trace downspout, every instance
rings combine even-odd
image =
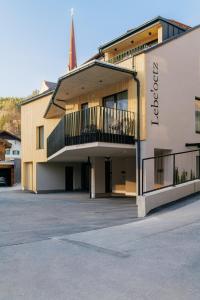
[[[140,170],[141,166],[141,149],[140,132],[140,82],[138,78],[136,73],[134,73],[133,76],[135,83],[136,81],[137,87],[137,157],[138,175],[138,195],[142,194],[141,193],[140,188],[141,174]]]
[[[53,101],[52,100],[52,104],[60,109],[64,111],[66,111],[64,108],[57,104]]]
[[[53,98],[52,96],[52,101],[51,101],[53,105],[64,111],[66,111],[65,108],[64,108],[56,103],[55,103],[54,99],[58,89],[59,89],[61,82],[61,80],[59,80],[55,90],[54,93]]]
[[[89,156],[88,158],[89,172],[89,196],[91,200],[92,196],[92,192],[91,194],[92,191],[91,186],[91,161]]]

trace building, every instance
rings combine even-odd
[[[9,186],[12,186],[14,182],[14,164],[11,162],[6,161],[5,157],[6,149],[10,149],[12,145],[6,140],[1,138],[0,139],[0,178],[2,179],[3,177],[3,183]],[[2,180],[1,179],[1,184],[2,184]]]
[[[25,101],[22,105],[22,184],[24,189],[39,192],[79,190],[88,191],[91,197],[109,196],[113,195],[136,196],[138,205],[140,211],[139,215],[144,215],[152,208],[156,206],[153,198],[151,207],[147,208],[146,199],[152,196],[151,192],[157,190],[157,201],[161,204],[168,192],[167,188],[171,187],[170,191],[188,190],[188,188],[177,184],[189,181],[189,174],[192,182],[199,177],[197,168],[200,125],[199,101],[200,97],[200,25],[192,28],[179,22],[161,17],[157,17],[142,25],[128,31],[124,34],[99,47],[99,53],[82,65],[73,69],[59,79],[56,86],[52,89],[47,89],[38,95]],[[185,193],[175,192],[174,199],[178,193],[184,197]]]
[[[21,157],[21,139],[17,136],[7,131],[3,130],[1,131],[0,132],[0,138],[5,139],[11,144],[11,147],[7,149],[6,150],[5,155],[5,159],[8,160],[20,159]]]
[[[2,140],[6,140],[9,144],[10,146],[5,149],[5,156],[4,160],[6,164],[6,166],[12,166],[13,168],[14,175],[12,180],[9,179],[10,177],[10,175],[7,176],[9,177],[8,180],[7,181],[11,183],[8,185],[14,185],[12,184],[21,182],[21,139],[17,136],[7,131],[3,130],[1,130],[0,133],[0,137]]]

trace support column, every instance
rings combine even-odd
[[[91,197],[92,199],[96,198],[97,194],[105,194],[105,161],[104,157],[93,157],[95,158],[91,158]]]
[[[96,193],[95,188],[95,159],[93,159],[95,158],[91,159],[91,175],[90,173],[91,178],[90,183],[91,181],[91,188],[90,186],[91,194],[91,198],[94,199],[95,199],[95,191]]]

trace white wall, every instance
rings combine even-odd
[[[8,155],[6,152],[5,159],[7,160],[11,160],[17,158],[19,159],[21,156],[21,142],[17,140],[8,140],[9,144],[10,142],[12,146],[10,149],[7,150],[10,150]],[[13,154],[13,151],[19,151],[19,154]]]
[[[74,170],[74,176],[73,180],[74,186],[73,185],[74,190],[79,190],[81,187],[81,165],[79,164],[73,164],[53,163],[37,163],[36,169],[37,179],[37,188],[36,186],[37,191],[60,191],[58,190],[64,191],[65,189],[65,167],[68,166],[73,166]]]
[[[39,191],[61,190],[65,190],[65,169],[63,165],[62,164],[46,163],[37,163],[36,169],[37,183],[36,190]]]
[[[183,199],[182,198],[190,195],[200,191],[200,180],[196,180],[194,181],[193,181],[181,184],[175,187],[169,187],[162,190],[152,192],[142,196],[138,196],[137,198],[138,212],[138,217],[144,217],[152,210],[163,205],[179,200]]]
[[[200,27],[186,34],[146,53],[146,75],[147,123],[147,137],[146,141],[142,142],[142,158],[154,156],[154,149],[168,149],[174,152],[185,151],[190,150],[184,146],[188,143],[200,142],[200,135],[195,133],[195,96],[200,96]],[[158,124],[151,124],[156,121],[156,115],[158,115]],[[158,105],[153,101],[158,97]],[[154,66],[158,66],[158,74],[156,74],[157,67]],[[159,107],[152,107],[153,104]],[[154,173],[152,169],[152,177]]]
[[[187,150],[184,143],[191,143],[199,141],[200,135],[195,133],[195,96],[200,96],[200,28],[197,29],[161,46],[154,49],[146,54],[146,80],[147,84],[146,88],[147,106],[147,141],[143,143],[146,154],[153,154],[153,148],[164,149],[171,149],[175,151]],[[159,125],[150,124],[153,119],[153,109],[150,105],[153,104],[153,98],[151,90],[153,85],[153,78],[154,74],[152,73],[154,61],[158,64],[158,81]]]

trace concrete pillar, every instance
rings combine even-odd
[[[145,145],[145,142],[142,142],[141,145],[141,174],[140,172],[141,178],[140,182],[141,184],[141,194],[142,192],[142,178],[143,180],[143,184],[144,192],[148,190],[152,190],[154,187],[154,161],[153,159],[144,161],[144,166],[143,175],[142,173],[142,159],[148,157],[153,157],[154,155],[154,149],[149,146],[148,147],[148,152],[146,151],[147,145]],[[136,171],[136,182],[138,182],[138,171]],[[137,159],[136,160],[136,170],[138,170]],[[138,195],[138,191],[137,189],[137,193]],[[137,147],[136,150],[137,152]],[[142,177],[143,176],[143,179]]]
[[[158,43],[162,43],[163,41],[163,27],[162,26],[158,28]]]
[[[91,198],[94,199],[95,197],[95,159],[91,159]]]
[[[104,194],[105,192],[105,161],[104,157],[93,157],[95,158],[91,158],[91,198],[96,198],[97,194]]]

